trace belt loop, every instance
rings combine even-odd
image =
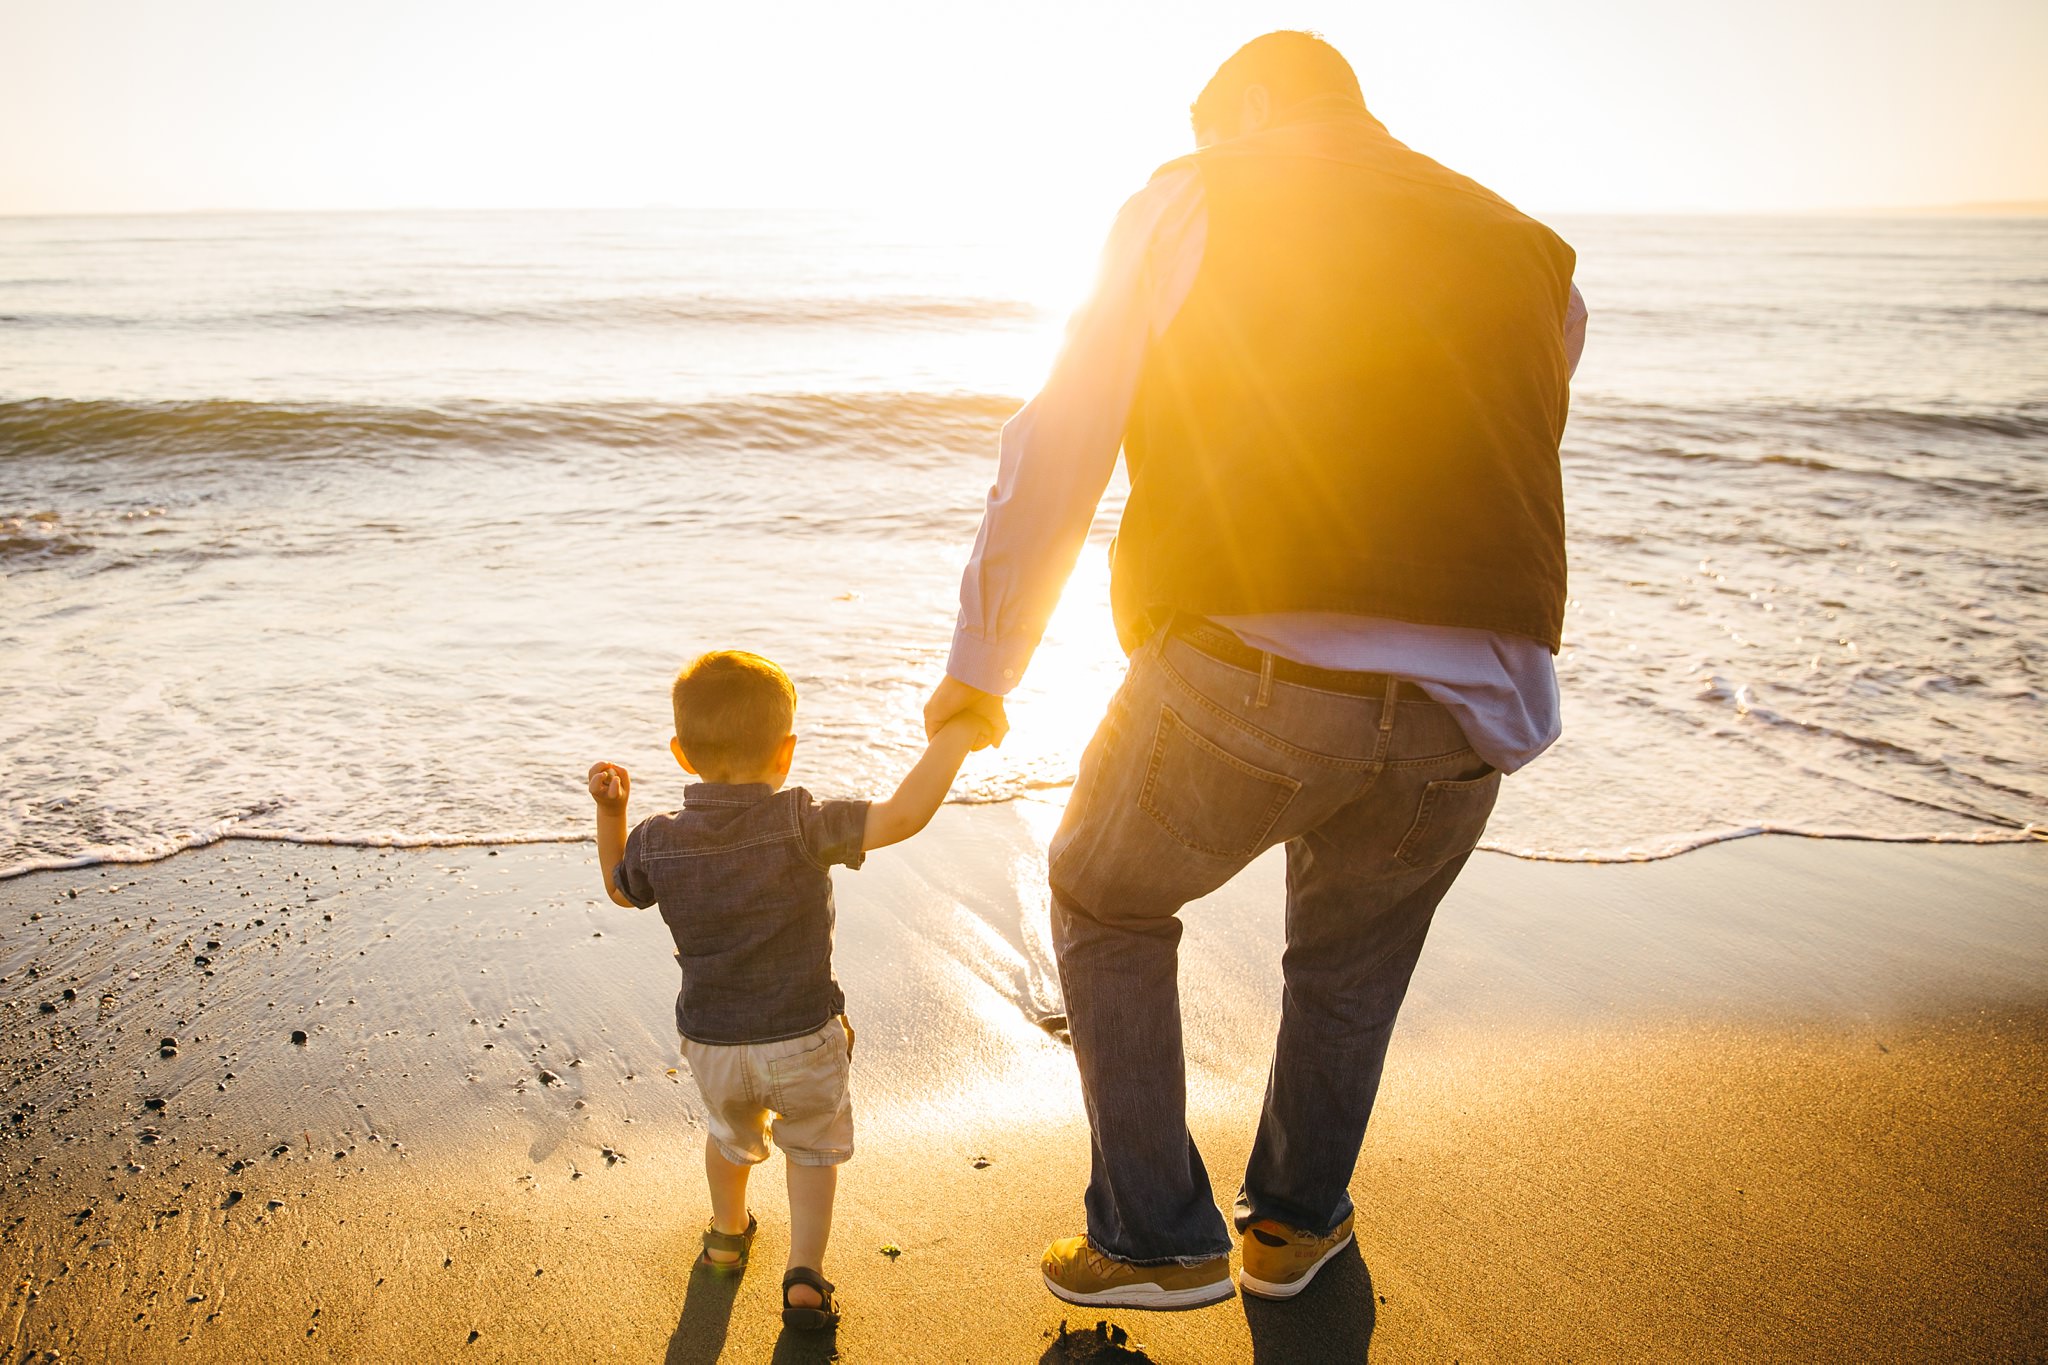
[[[1259,681],[1255,696],[1252,700],[1253,709],[1265,709],[1270,703],[1276,657],[1270,652],[1262,651],[1260,657]]]
[[[1386,676],[1373,763],[1383,765],[1391,745],[1400,683],[1399,678],[1391,674]]]

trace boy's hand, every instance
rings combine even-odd
[[[948,675],[943,678],[925,705],[923,716],[928,740],[934,737],[947,722],[962,712],[971,712],[985,723],[984,737],[974,745],[975,749],[993,746],[1000,747],[1009,730],[1003,698],[977,689]]]
[[[993,746],[997,738],[994,726],[986,716],[976,711],[964,711],[957,713],[942,726],[941,730],[958,726],[972,737],[970,752]]]
[[[627,805],[630,788],[630,779],[626,770],[618,765],[600,761],[591,767],[588,774],[589,792],[601,810],[623,812]]]

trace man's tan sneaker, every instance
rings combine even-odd
[[[1193,1266],[1174,1264],[1139,1266],[1107,1257],[1091,1246],[1086,1237],[1071,1237],[1052,1242],[1041,1259],[1046,1286],[1057,1297],[1076,1304],[1147,1309],[1193,1308],[1232,1297],[1234,1293],[1227,1254]]]
[[[1239,1280],[1244,1293],[1267,1299],[1291,1298],[1306,1287],[1323,1265],[1353,1240],[1353,1216],[1348,1217],[1332,1232],[1320,1238],[1272,1220],[1257,1220],[1246,1228],[1243,1238],[1243,1261]]]

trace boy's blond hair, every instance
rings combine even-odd
[[[737,649],[707,652],[687,665],[677,674],[671,692],[677,740],[692,768],[702,776],[760,771],[773,760],[777,747],[792,731],[796,692],[784,669],[764,657]]]

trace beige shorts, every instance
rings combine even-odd
[[[853,1153],[853,1122],[850,1092],[850,1062],[847,1029],[837,1017],[812,1034],[772,1043],[717,1045],[681,1040],[681,1049],[705,1103],[711,1137],[727,1160],[744,1166],[759,1163],[769,1156],[765,1135],[769,1130],[789,1161],[806,1165],[833,1165],[847,1161]]]

